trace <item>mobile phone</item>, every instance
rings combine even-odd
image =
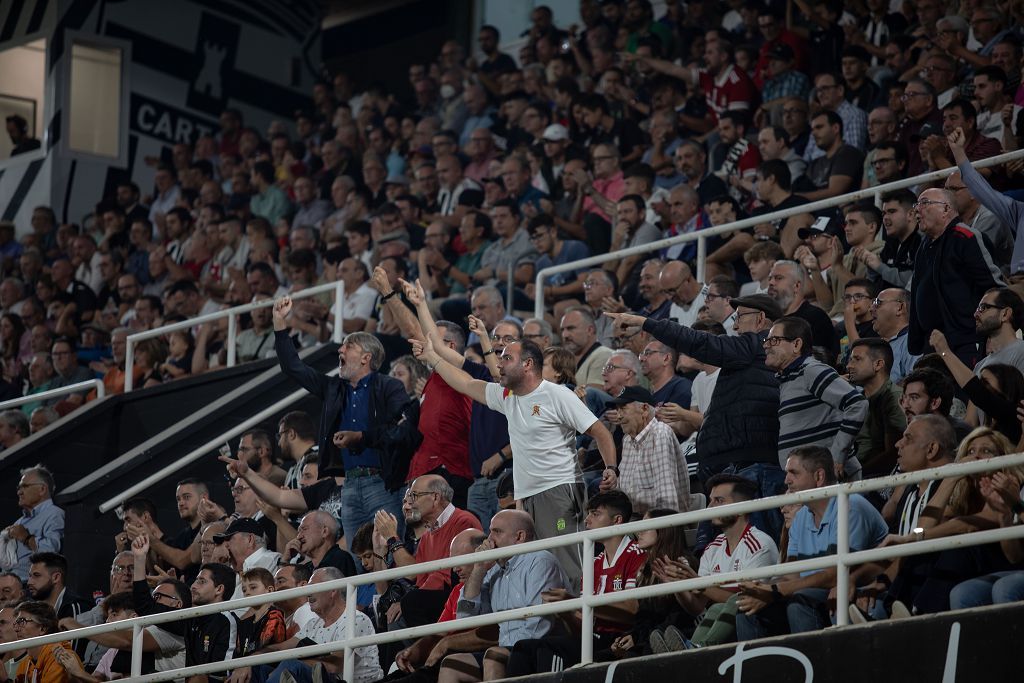
[[[238,459],[232,452],[230,444],[226,442],[218,449],[219,454],[233,459]]]

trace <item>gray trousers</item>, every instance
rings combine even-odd
[[[526,498],[522,499],[523,509],[533,518],[537,538],[542,539],[571,534],[584,530],[584,522],[587,498],[585,484],[581,483],[563,484]],[[577,595],[582,587],[582,544],[553,548],[551,552],[555,555],[570,581],[570,590]]]

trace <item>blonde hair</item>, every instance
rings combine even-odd
[[[985,502],[982,497],[979,489],[977,476],[968,476],[960,479],[956,484],[950,496],[948,507],[952,516],[956,517],[974,513],[984,507]],[[970,432],[962,441],[957,451],[955,462],[960,462],[964,461],[973,442],[981,438],[987,437],[993,441],[1000,455],[1005,455],[1014,451],[1013,446],[1005,435],[989,427],[978,427]],[[1014,466],[1002,470],[1024,481],[1024,466]]]

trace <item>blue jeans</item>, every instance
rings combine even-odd
[[[1014,602],[1024,599],[1024,571],[1004,571],[965,581],[957,585],[950,593],[950,608],[955,610],[988,605]]]
[[[251,667],[252,671],[250,683],[280,683],[282,673],[287,671],[293,675],[297,683],[312,683],[312,668],[298,660],[284,660],[275,665],[260,665]]]
[[[383,479],[377,475],[353,478],[346,478],[342,493],[341,521],[346,540],[349,544],[356,532],[362,525],[373,522],[376,511],[383,509],[394,515],[398,521],[398,535],[400,539],[404,533],[404,517],[402,511],[402,500],[404,493],[402,489],[392,493],[387,491]]]
[[[787,598],[775,602],[754,615],[736,614],[736,632],[738,641],[746,641],[769,636],[812,631],[823,629],[831,624],[826,604],[829,590],[818,588],[802,589]]]
[[[489,523],[498,510],[498,503],[496,493],[497,480],[482,476],[476,478],[473,484],[469,486],[467,497],[468,501],[467,506],[468,510],[477,516],[485,534],[489,533]]]

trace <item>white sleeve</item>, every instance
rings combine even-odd
[[[769,538],[760,538],[762,545],[760,550],[752,556],[749,560],[743,567],[744,570],[754,568],[768,567],[778,563],[779,559],[779,554],[775,543]]]
[[[563,386],[558,386],[558,390],[550,392],[556,412],[567,425],[572,427],[579,433],[585,433],[598,419],[575,393]]]
[[[499,383],[491,382],[487,382],[485,386],[485,395],[487,406],[491,409],[502,414],[507,414],[505,408],[503,393],[504,389]]]

